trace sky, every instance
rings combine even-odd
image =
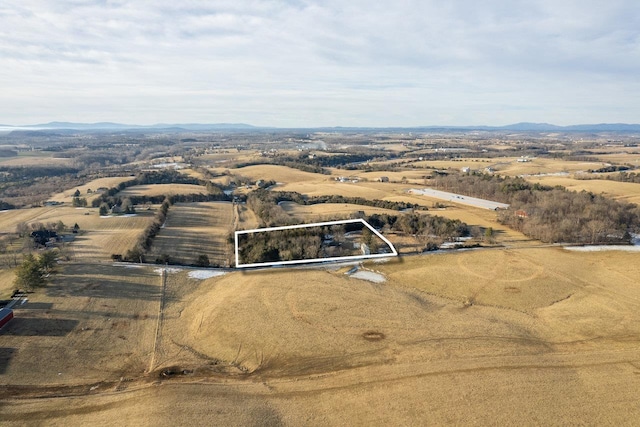
[[[1,0],[0,5],[0,124],[21,125],[56,121],[93,122],[108,121],[132,124],[179,123],[246,123],[261,126],[292,127],[335,126],[503,125],[520,122],[546,122],[560,125],[594,123],[640,123],[640,3],[636,0],[446,0],[279,0],[147,0]]]

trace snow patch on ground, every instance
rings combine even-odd
[[[162,274],[163,271],[166,271],[166,273],[176,273],[182,271],[182,269],[173,267],[169,267],[163,268],[165,267],[161,268],[158,268],[154,269],[154,272],[158,274]]]
[[[382,274],[367,270],[359,270],[349,275],[357,279],[366,280],[375,283],[382,283],[386,282],[386,278]]]
[[[386,263],[392,260],[392,258],[390,257],[386,258],[378,258],[371,260],[372,262],[377,264]]]
[[[452,249],[456,247],[457,245],[461,245],[465,242],[473,238],[471,237],[460,237],[455,240],[457,241],[450,242],[446,242],[442,243],[439,247],[441,249]]]
[[[636,252],[640,252],[640,234],[631,234],[632,238],[631,241],[632,245],[599,245],[577,246],[569,246],[563,248],[566,250],[584,252],[616,251]]]
[[[190,272],[189,271],[188,276],[193,279],[198,279],[202,280],[223,275],[227,273],[225,271],[213,270],[195,270]]]
[[[565,250],[581,252],[589,252],[612,251],[640,252],[640,246],[636,245],[633,246],[629,245],[594,245],[590,246],[584,246],[564,247]]]
[[[142,268],[143,266],[144,265],[136,264],[118,263],[114,263],[113,266],[120,266],[126,268]]]

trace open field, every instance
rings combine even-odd
[[[20,349],[12,355],[2,379],[5,384],[30,384],[15,373],[32,357],[23,350],[55,340],[54,352],[67,352],[78,337],[94,340],[76,344],[81,349],[95,343],[99,351],[83,351],[66,357],[79,364],[70,379],[66,365],[31,365],[35,375],[48,368],[52,384],[78,384],[87,377],[85,389],[72,389],[74,396],[47,398],[47,388],[7,389],[43,398],[27,400],[4,397],[1,421],[13,420],[22,423],[76,424],[107,423],[114,418],[128,424],[322,425],[423,424],[629,424],[640,417],[637,377],[640,372],[640,289],[634,284],[640,270],[633,253],[579,254],[555,248],[492,250],[437,254],[366,265],[387,277],[387,283],[377,284],[345,276],[342,270],[288,269],[235,273],[200,281],[188,278],[184,271],[168,274],[167,297],[156,359],[158,365],[188,372],[173,379],[140,374],[150,354],[149,336],[152,320],[129,320],[128,326],[103,327],[105,314],[100,304],[113,305],[104,283],[120,283],[120,274],[139,292],[156,294],[158,277],[108,266],[108,270],[86,272],[96,277],[66,291],[67,299],[56,299],[50,315],[76,319],[61,304],[76,304],[83,297],[103,326],[99,329],[90,316],[59,337],[7,337],[13,341],[4,347]],[[127,309],[147,314],[158,299],[120,296],[118,302],[136,305]],[[121,362],[123,376],[132,382],[104,383],[91,393],[89,389],[99,377],[113,378]],[[124,354],[134,352],[124,359],[113,357],[99,375],[91,368],[104,353]],[[81,275],[79,266],[60,281],[76,283]],[[132,328],[139,328],[144,339],[130,348]],[[112,325],[122,307],[109,308]],[[121,349],[105,348],[108,337]],[[89,334],[80,330],[81,323],[92,328]],[[128,389],[117,393],[119,385]]]
[[[320,174],[307,172],[279,165],[270,165],[265,164],[261,165],[249,166],[235,169],[230,169],[230,172],[236,175],[245,176],[253,179],[254,180],[273,180],[280,183],[313,182],[322,181],[327,181],[331,179],[329,176]]]
[[[403,256],[377,260],[241,270],[111,262],[111,254],[125,254],[153,220],[160,206],[138,207],[136,216],[99,217],[97,208],[71,208],[72,187],[51,198],[66,204],[0,212],[0,266],[14,266],[30,245],[12,235],[19,223],[78,223],[81,234],[63,248],[64,253],[46,287],[29,294],[29,303],[16,307],[14,319],[0,330],[0,425],[295,425],[635,425],[640,418],[640,264],[634,251],[579,252],[536,241],[497,222],[497,212],[407,191],[413,188],[433,187],[433,169],[492,168],[495,175],[525,175],[528,181],[597,193],[640,204],[640,184],[575,179],[582,170],[601,168],[605,163],[632,163],[639,157],[636,135],[611,136],[525,133],[391,134],[360,131],[315,133],[262,130],[255,132],[120,135],[98,133],[78,143],[61,136],[27,135],[36,147],[60,146],[63,155],[86,143],[97,156],[75,161],[84,177],[97,172],[97,164],[109,165],[104,173],[116,173],[121,161],[122,178],[103,178],[77,188],[90,201],[98,187],[113,187],[152,163],[184,161],[182,173],[205,179],[199,168],[230,174],[213,179],[239,199],[256,188],[230,186],[233,175],[279,182],[272,191],[296,191],[308,196],[338,195],[423,205],[414,215],[437,215],[494,231],[490,247],[414,254],[425,246],[424,238],[398,232],[387,235]],[[213,264],[226,265],[233,257],[233,244],[226,241],[232,230],[256,229],[260,221],[246,203],[208,202],[173,204],[146,257],[151,264],[158,258],[191,265],[204,253]],[[380,161],[368,163],[376,171],[349,170],[348,160],[324,175],[272,164],[233,168],[236,163],[298,158],[307,162],[306,149],[321,147],[316,156],[380,153]],[[307,205],[281,201],[280,206],[298,223],[320,222],[357,213],[403,215],[398,211],[345,203]],[[118,196],[207,193],[205,187],[180,184],[132,186]],[[0,300],[11,296],[16,269],[0,268]],[[293,239],[288,247],[269,241],[266,250],[295,250]],[[598,158],[595,162],[563,161],[565,154],[577,159]],[[531,153],[531,162],[517,162],[519,153]],[[359,182],[336,182],[338,176],[359,178]],[[488,156],[454,160],[457,155]],[[484,230],[473,229],[474,236],[484,236]],[[117,155],[108,151],[117,140]],[[273,217],[287,219],[275,208]],[[34,162],[47,160],[38,152]]]
[[[343,204],[327,203],[311,205],[300,205],[294,202],[281,202],[280,205],[287,213],[302,223],[307,222],[316,222],[321,220],[340,219],[347,219],[353,214],[364,211],[365,215],[380,214],[398,215],[399,211],[374,207],[352,204]]]
[[[135,216],[127,216],[99,217],[97,208],[75,208],[67,206],[56,206],[39,208],[23,209],[0,212],[0,232],[14,233],[19,222],[29,223],[45,223],[61,221],[68,227],[72,227],[76,222],[80,227],[81,233],[69,246],[72,250],[72,256],[78,259],[107,260],[114,253],[123,254],[135,244],[139,234],[153,218],[155,211],[141,211]]]
[[[597,169],[606,165],[604,163],[594,162],[577,162],[558,159],[540,158],[533,158],[528,162],[519,162],[515,158],[507,159],[493,167],[501,175],[513,176],[526,175],[549,174],[564,172],[571,173],[582,171],[586,171],[590,169]]]
[[[123,255],[130,249],[134,247],[140,234],[153,219],[154,212],[146,211],[132,217],[122,216],[117,216],[105,218],[98,218],[102,221],[93,225],[85,234],[78,236],[71,245],[74,259],[99,260],[109,260],[112,254],[119,254]]]
[[[636,147],[635,152],[629,151],[630,152],[608,153],[597,153],[589,154],[589,157],[594,157],[601,161],[605,163],[614,164],[619,164],[623,165],[628,164],[636,167],[639,166],[640,156],[640,151]],[[632,150],[634,147],[628,147],[628,150]]]
[[[399,202],[407,202],[429,207],[428,214],[441,216],[452,219],[458,219],[471,226],[490,227],[496,231],[498,242],[507,242],[511,244],[531,243],[531,239],[497,222],[497,214],[489,210],[467,206],[453,202],[446,202],[447,209],[431,209],[435,203],[442,203],[441,199],[420,195],[411,194],[407,191],[413,187],[409,184],[385,183],[366,182],[352,183],[329,182],[315,185],[309,183],[291,184],[276,188],[283,191],[296,191],[310,196],[319,195],[336,194],[348,197],[361,197],[369,199],[378,199]],[[366,211],[367,207],[362,205],[359,210]],[[319,207],[314,209],[324,210]]]
[[[640,184],[634,183],[619,182],[611,180],[601,180],[597,179],[589,180],[582,180],[573,178],[569,176],[550,176],[548,177],[531,177],[527,178],[528,181],[551,186],[560,185],[565,187],[569,190],[576,191],[588,191],[597,194],[602,194],[607,197],[631,203],[640,204]]]
[[[25,167],[30,166],[73,166],[73,158],[64,158],[54,157],[47,153],[37,152],[24,152],[14,157],[0,157],[0,166],[9,167],[16,167],[21,166]]]
[[[115,381],[122,377],[141,376],[149,366],[155,335],[161,286],[160,276],[149,268],[128,268],[121,266],[75,263],[57,267],[62,271],[53,277],[45,290],[29,295],[29,303],[14,307],[15,317],[0,333],[3,348],[11,350],[12,357],[0,367],[0,381],[6,385],[18,384],[28,386],[45,384],[49,386],[86,384],[108,380]]]
[[[253,229],[259,227],[259,222],[254,212],[244,204],[234,204],[234,230],[240,230]]]
[[[194,194],[207,193],[206,188],[202,186],[189,184],[153,184],[149,185],[138,185],[127,188],[116,194],[120,197],[135,196],[155,196],[183,194]]]
[[[500,174],[510,176],[546,174],[565,172],[569,173],[581,171],[586,171],[590,169],[598,169],[606,165],[604,162],[580,162],[568,161],[560,159],[540,158],[535,157],[530,158],[528,162],[518,162],[519,157],[498,157],[500,158],[482,159],[467,159],[463,158],[458,160],[428,161],[415,162],[414,165],[419,166],[438,169],[454,169],[459,170],[465,167],[469,167],[473,171],[483,171],[489,167]]]
[[[99,188],[107,188],[109,189],[118,185],[122,182],[126,182],[132,180],[132,177],[108,177],[104,178],[101,178],[91,181],[87,184],[70,189],[52,196],[49,200],[67,203],[71,204],[73,200],[73,195],[77,189],[81,193],[80,197],[86,198],[90,206],[93,199],[97,198],[102,194],[95,191]],[[92,190],[92,193],[87,193],[88,190]]]
[[[424,177],[430,175],[432,171],[418,169],[414,170],[398,171],[373,171],[369,172],[363,171],[356,171],[336,169],[331,170],[333,176],[337,177],[341,176],[346,177],[356,177],[370,181],[377,181],[382,177],[388,177],[390,182],[400,182],[404,180],[413,183],[424,183]]]
[[[150,261],[167,254],[173,262],[188,264],[195,263],[197,257],[202,254],[207,255],[211,264],[216,265],[227,265],[234,248],[227,241],[234,223],[234,208],[230,202],[207,202],[205,203],[177,203],[169,209],[165,225],[154,240],[148,255]]]
[[[310,196],[329,195],[333,194],[340,195],[347,197],[362,197],[368,199],[385,199],[389,194],[390,190],[398,189],[399,185],[391,183],[359,182],[357,183],[341,183],[333,180],[322,182],[295,182],[276,187],[276,190],[283,191],[295,191]],[[401,188],[411,188],[405,185]]]

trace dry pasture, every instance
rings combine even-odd
[[[399,211],[374,207],[352,204],[341,204],[329,203],[309,205],[302,205],[292,202],[281,202],[280,205],[289,215],[295,218],[301,223],[323,220],[328,218],[341,219],[350,218],[352,214],[363,212],[367,215],[378,214],[398,215]]]
[[[148,267],[105,264],[67,263],[58,267],[60,272],[50,278],[51,282],[45,289],[29,295],[29,301],[25,304],[16,306],[14,310],[15,318],[0,331],[2,348],[12,349],[10,358],[0,368],[0,380],[6,386],[44,386],[94,384],[103,381],[115,381],[123,377],[139,377],[148,369],[152,354],[160,302],[161,286],[160,276]]]
[[[38,208],[22,209],[0,212],[0,232],[14,233],[19,222],[23,222],[27,224],[36,223],[46,223],[61,221],[68,227],[72,227],[75,223],[79,225],[81,232],[69,246],[75,259],[98,260],[108,260],[112,254],[123,254],[135,245],[140,233],[153,219],[156,210],[148,211],[139,210],[138,214],[134,216],[122,216],[100,217],[96,208],[75,208],[68,206],[55,206]]]
[[[633,253],[575,253],[556,248],[500,249],[422,256],[365,265],[388,277],[386,284],[375,284],[346,276],[342,270],[303,269],[276,269],[233,273],[201,281],[188,278],[184,272],[168,273],[164,314],[156,360],[159,366],[187,371],[175,379],[143,376],[149,380],[134,380],[125,393],[111,386],[104,392],[100,388],[70,397],[23,399],[4,397],[1,421],[16,420],[23,423],[77,424],[106,423],[116,418],[128,424],[174,425],[178,423],[198,424],[329,425],[446,424],[632,424],[640,415],[637,399],[640,353],[640,289],[634,284],[640,270]],[[75,378],[68,379],[66,368],[48,377],[56,385],[99,376],[87,366],[93,366],[103,352],[84,352]],[[93,271],[81,285],[64,292],[73,297],[85,297],[90,304],[92,292],[100,292],[111,275],[105,271]],[[149,355],[147,339],[132,350],[124,375],[140,371]],[[13,376],[26,356],[22,350],[13,356],[7,370]],[[73,332],[59,338],[55,351],[69,352]],[[79,282],[69,274],[59,284]],[[121,279],[113,266],[109,268],[118,283]],[[30,392],[41,396],[47,390],[35,388]],[[90,311],[104,315],[95,305],[89,305]],[[151,284],[154,277],[134,279]],[[112,377],[116,369],[111,368],[103,377]],[[94,332],[95,340],[106,331]],[[112,367],[120,358],[112,357]]]
[[[273,180],[279,183],[316,182],[328,181],[332,178],[325,175],[307,172],[285,166],[277,165],[263,164],[243,167],[229,170],[234,174],[248,177],[254,180]]]
[[[195,263],[197,257],[202,254],[207,255],[211,264],[216,265],[227,265],[234,248],[227,240],[234,224],[234,208],[231,202],[206,202],[202,203],[176,203],[169,210],[165,224],[154,240],[147,257],[152,260],[167,254],[172,261],[184,264],[190,264]]]
[[[527,178],[528,181],[545,185],[553,186],[560,185],[572,191],[587,191],[596,194],[601,194],[607,197],[617,200],[630,203],[640,204],[640,184],[601,179],[576,179],[570,176],[551,176],[549,177],[533,177]]]
[[[148,185],[138,185],[127,188],[116,194],[120,197],[135,196],[161,196],[165,195],[167,196],[181,194],[206,194],[207,192],[206,188],[202,186],[190,184],[152,184]]]
[[[92,201],[100,196],[102,194],[95,191],[99,188],[110,188],[115,187],[121,183],[129,181],[133,179],[132,177],[107,177],[103,178],[99,178],[91,181],[87,184],[69,189],[57,194],[53,195],[49,200],[71,204],[73,200],[73,196],[76,190],[79,190],[81,194],[80,197],[86,198],[90,207]],[[86,193],[90,188],[93,193]]]
[[[7,167],[16,167],[23,166],[21,167],[36,166],[73,166],[73,158],[62,158],[54,157],[50,154],[37,151],[33,152],[23,152],[18,154],[20,155],[13,157],[0,157],[0,165]]]

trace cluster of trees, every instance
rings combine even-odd
[[[291,229],[268,232],[245,234],[240,235],[239,244],[239,253],[242,263],[271,262],[284,261],[296,259],[309,259],[318,258],[321,252],[323,237],[327,231],[324,227],[310,227],[301,229]]]
[[[162,195],[154,196],[128,196],[132,203],[136,205],[145,204],[157,204],[161,203],[167,198],[172,204],[179,203],[199,202],[218,201],[229,201],[232,199],[221,191],[214,194],[209,193],[205,194],[201,193],[193,194],[177,194],[166,196]]]
[[[400,232],[409,235],[413,235],[422,239],[427,240],[434,238],[441,240],[453,240],[460,237],[468,236],[470,232],[468,225],[460,220],[431,215],[422,215],[414,213],[409,213],[399,216],[383,214],[374,214],[365,218],[369,224],[378,229]]]
[[[136,213],[133,201],[128,196],[123,198],[118,198],[118,204],[114,205],[120,207],[119,213],[126,214],[132,214]],[[112,206],[105,202],[103,202],[99,208],[99,215],[103,216],[108,215]]]
[[[266,158],[256,162],[250,162],[240,163],[236,165],[237,168],[254,165],[263,164],[276,164],[293,168],[308,172],[326,174],[331,174],[326,168],[331,167],[354,170],[359,168],[360,165],[371,160],[386,160],[397,156],[393,153],[385,153],[385,157],[380,157],[380,154],[360,153],[340,153],[327,156],[310,156],[306,153],[298,155],[283,155],[270,158]]]
[[[95,207],[106,205],[106,209],[110,209],[114,206],[120,206],[123,211],[122,205],[125,200],[116,194],[129,187],[139,185],[166,184],[187,184],[203,186],[207,194],[177,195],[172,195],[170,201],[171,203],[182,202],[194,202],[207,201],[230,200],[220,187],[209,181],[203,180],[185,175],[173,170],[162,170],[160,171],[144,172],[140,173],[137,177],[129,181],[123,182],[116,186],[111,188],[100,196],[92,201],[92,206]],[[131,204],[154,203],[160,203],[167,197],[163,196],[132,196],[128,198]]]
[[[617,165],[612,165],[593,170],[589,169],[589,172],[596,173],[608,173],[620,171],[626,171],[630,169],[630,167],[629,166]]]
[[[319,166],[312,165],[299,161],[291,160],[287,157],[275,157],[273,158],[266,158],[262,160],[253,162],[244,162],[238,163],[233,167],[238,168],[249,166],[268,164],[274,164],[284,166],[303,171],[312,173],[327,174],[331,172]]]
[[[610,180],[621,182],[623,182],[640,183],[640,173],[628,172],[621,172],[618,174],[607,175],[605,179]]]
[[[38,206],[42,201],[47,199],[52,193],[57,192],[64,188],[71,188],[84,183],[86,177],[80,175],[79,170],[75,168],[59,167],[0,167],[0,193],[5,201],[0,201],[3,209],[11,209],[24,206]]]
[[[156,215],[154,219],[145,229],[141,234],[135,247],[127,251],[123,259],[126,261],[139,262],[144,262],[144,258],[145,254],[150,248],[154,238],[155,238],[166,220],[166,217],[171,204],[169,200],[165,199]],[[117,254],[111,257],[115,259],[120,258]]]
[[[59,233],[66,231],[67,227],[60,219],[59,221],[55,222],[42,223],[40,222],[29,223],[21,222],[16,225],[16,234],[21,238],[29,236],[32,232],[37,231],[50,230]],[[73,225],[75,230],[80,229],[77,223]]]
[[[10,203],[0,200],[0,210],[4,210],[15,209],[16,207],[16,206]]]
[[[372,200],[359,197],[347,197],[339,195],[329,195],[308,197],[296,192],[286,192],[270,191],[263,189],[258,189],[251,192],[247,197],[247,204],[266,226],[283,225],[291,224],[292,220],[289,216],[278,204],[283,201],[289,201],[304,205],[309,205],[325,203],[355,204],[396,210],[417,209],[427,210],[426,207],[411,203],[380,200],[376,199]]]
[[[87,206],[87,202],[86,198],[84,198],[80,197],[81,193],[77,188],[73,196],[72,201],[72,205],[75,207],[85,207]]]
[[[499,221],[533,238],[546,242],[587,243],[630,242],[630,233],[640,229],[640,209],[635,205],[616,201],[588,192],[573,192],[559,186],[553,187],[531,184],[520,178],[513,178],[471,173],[435,177],[433,181],[436,187],[440,189],[510,204],[510,209],[500,212]]]
[[[17,268],[15,272],[15,276],[14,285],[19,289],[33,290],[33,289],[46,286],[47,278],[51,274],[55,272],[55,267],[57,259],[57,252],[53,250],[43,252],[38,258],[30,253],[25,255],[23,261]]]

